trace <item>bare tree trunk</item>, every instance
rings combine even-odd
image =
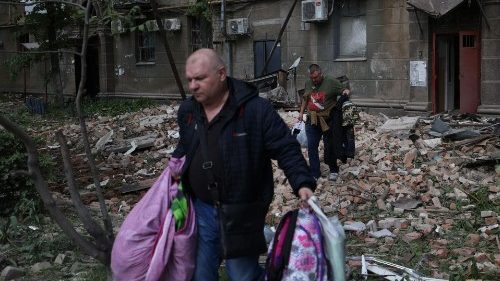
[[[113,241],[114,237],[112,224],[108,213],[103,194],[98,173],[91,150],[85,121],[81,106],[81,102],[85,85],[87,79],[86,70],[87,69],[86,58],[88,41],[90,13],[92,5],[92,1],[89,1],[86,8],[82,40],[81,57],[81,77],[76,99],[76,108],[81,130],[83,143],[94,183],[103,218],[106,231],[110,240]]]
[[[80,194],[77,189],[71,165],[70,160],[69,150],[66,144],[66,139],[60,130],[56,134],[56,136],[61,148],[61,152],[63,160],[65,174],[67,179],[69,192],[72,199],[73,204],[85,228],[89,234],[95,238],[98,245],[100,249],[105,250],[109,250],[108,247],[112,245],[112,241],[110,241],[108,236],[99,224],[94,220],[92,218],[87,208],[83,203],[81,199]]]
[[[108,275],[111,276],[110,267],[110,259],[114,236],[111,221],[107,211],[97,171],[90,148],[86,126],[81,107],[81,100],[86,80],[86,55],[88,40],[90,11],[93,4],[89,1],[85,9],[85,19],[82,42],[81,62],[82,67],[80,84],[78,90],[76,105],[86,153],[90,166],[104,222],[105,230],[97,222],[93,220],[90,214],[82,202],[76,187],[70,163],[68,150],[65,139],[61,132],[57,132],[57,137],[60,143],[68,183],[71,196],[77,212],[82,221],[85,228],[95,240],[95,243],[91,241],[77,232],[72,224],[55,204],[55,202],[41,173],[38,158],[38,153],[35,145],[32,139],[18,126],[3,116],[0,116],[0,125],[20,139],[24,144],[27,150],[28,158],[28,171],[20,171],[30,176],[33,179],[35,186],[51,216],[66,234],[79,246],[88,254],[98,260],[106,266],[108,270]]]
[[[48,56],[50,56],[50,66],[51,64],[50,73],[50,79],[53,89],[55,92],[55,96],[53,100],[55,104],[62,108],[64,107],[64,99],[61,78],[60,72],[60,68],[59,53],[52,53]],[[47,10],[47,14],[50,20],[50,24],[47,27],[47,31],[49,43],[52,43],[56,41],[56,34],[55,23],[56,19],[54,17],[54,8],[52,4],[47,4],[46,6]]]
[[[24,144],[27,150],[28,158],[28,169],[27,173],[33,179],[35,187],[51,216],[55,221],[74,243],[79,246],[88,254],[107,266],[110,264],[110,251],[102,251],[93,243],[88,240],[77,232],[72,224],[65,216],[57,206],[49,190],[46,182],[41,172],[38,160],[38,153],[35,145],[33,141],[25,132],[12,122],[3,116],[0,116],[0,125],[20,139]]]

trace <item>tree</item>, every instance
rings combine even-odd
[[[70,2],[62,1],[47,1],[39,2],[44,4],[53,3],[60,5],[70,5],[79,9],[83,12],[82,37],[82,42],[81,51],[79,54],[81,61],[81,77],[75,104],[80,125],[81,132],[86,154],[91,171],[104,222],[102,226],[92,218],[88,209],[83,203],[77,190],[69,158],[69,154],[64,135],[59,131],[56,135],[61,148],[64,165],[64,169],[73,203],[86,231],[89,233],[92,239],[87,238],[76,231],[73,225],[56,205],[40,170],[40,166],[38,158],[38,153],[33,139],[22,129],[16,124],[0,114],[0,125],[21,140],[26,148],[28,156],[28,171],[21,171],[32,178],[36,189],[40,195],[50,215],[66,234],[80,247],[88,254],[102,263],[109,268],[110,263],[110,259],[114,236],[111,221],[108,214],[103,195],[97,170],[88,139],[87,129],[81,106],[82,97],[84,92],[84,87],[86,79],[86,56],[91,17],[92,5],[91,1],[87,2],[84,6]]]

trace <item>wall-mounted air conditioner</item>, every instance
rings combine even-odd
[[[112,20],[110,24],[111,24],[111,30],[112,34],[118,34],[123,33],[125,32],[125,28],[123,22],[119,19],[115,19],[117,20]]]
[[[234,19],[229,19],[227,23],[227,34],[230,35],[239,35],[248,34],[249,32],[248,18],[236,18]]]
[[[169,18],[167,19],[163,19],[163,25],[165,30],[170,31],[177,31],[181,29],[181,22],[179,18]]]
[[[302,21],[305,22],[309,22],[326,21],[328,18],[328,4],[326,0],[304,0],[306,1],[302,1]]]

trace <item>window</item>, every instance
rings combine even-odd
[[[475,48],[475,36],[473,35],[463,35],[463,44],[462,44],[464,48]]]
[[[29,34],[27,33],[23,34],[22,34],[17,37],[17,51],[26,51],[26,49],[25,45],[22,44],[27,43],[29,43]]]
[[[195,51],[202,48],[212,48],[212,34],[211,23],[210,23],[204,19],[200,18],[192,17],[191,20],[191,38],[190,43],[191,52]]]
[[[155,32],[144,32],[138,31],[136,34],[136,60],[138,63],[145,62],[155,62]]]
[[[364,58],[366,55],[366,48],[367,44],[366,37],[366,0],[344,0],[344,1],[335,1],[336,9],[336,14],[338,25],[336,25],[335,35],[336,41],[336,58]]]

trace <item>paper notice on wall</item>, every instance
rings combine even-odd
[[[420,87],[426,87],[427,85],[427,73],[426,62],[424,61],[410,61],[410,84],[411,86]]]

